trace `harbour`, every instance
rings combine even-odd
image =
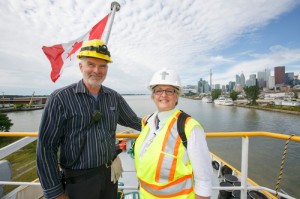
[[[287,134],[294,134],[299,135],[299,115],[294,115],[257,110],[232,106],[216,106],[211,103],[205,103],[199,100],[193,100],[180,98],[178,108],[188,113],[201,123],[206,132],[211,132],[218,131],[222,132],[233,131],[269,131]],[[284,145],[284,141],[280,140],[271,140],[264,138],[251,138],[249,152],[249,177],[261,185],[274,188],[277,180]],[[281,184],[281,188],[292,196],[298,198],[300,197],[298,188],[300,185],[298,172],[300,168],[300,162],[299,158],[300,148],[294,143],[290,143],[288,147],[287,156],[285,162],[284,172]],[[208,139],[208,145],[211,151],[228,162],[238,169],[240,169],[241,146],[241,138],[235,138],[231,139],[225,138]],[[42,113],[42,109],[35,111],[6,113],[14,124],[10,131],[15,132],[22,131],[24,132],[37,131]],[[140,117],[153,112],[156,109],[149,95],[142,96],[123,96],[126,100]],[[117,131],[122,131],[124,127],[120,127]]]

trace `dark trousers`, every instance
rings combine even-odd
[[[105,166],[103,167],[97,168],[97,172],[93,171],[93,175],[88,175],[89,177],[88,178],[84,178],[84,180],[79,180],[79,182],[69,184],[67,183],[66,185],[65,192],[67,196],[71,199],[116,199],[117,197],[118,188],[118,184],[116,181],[115,185],[111,180],[111,168],[106,168]],[[76,175],[79,179],[90,171],[91,170],[64,170],[66,178],[70,177],[77,178],[75,177]]]

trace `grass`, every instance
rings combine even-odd
[[[36,179],[37,178],[36,163],[36,141],[24,147],[12,154],[4,158],[10,162],[12,169],[12,181],[30,182]],[[8,193],[17,187],[18,186],[10,186],[6,185],[5,187],[4,185],[4,194]],[[1,140],[2,142],[2,137]]]
[[[262,109],[267,110],[265,109],[276,110],[293,111],[293,112],[300,113],[300,107],[298,106],[290,106],[274,105],[266,104],[262,104],[256,103],[258,104],[248,104],[244,105],[240,104],[236,104],[239,106],[249,107],[253,108]]]
[[[269,105],[264,106],[264,108],[274,109],[283,110],[293,111],[300,112],[300,107],[287,106],[277,105],[271,105],[267,104]]]
[[[11,137],[0,137],[0,148],[4,147],[18,140],[19,139],[21,138]]]

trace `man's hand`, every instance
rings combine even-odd
[[[117,182],[120,177],[122,177],[122,174],[123,170],[121,161],[119,157],[117,156],[113,161],[111,167],[111,181],[115,183]]]
[[[59,196],[54,199],[69,199],[69,197],[67,195],[63,194]]]
[[[196,199],[210,199],[210,197],[205,197],[197,195],[196,194]]]

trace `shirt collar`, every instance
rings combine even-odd
[[[156,111],[153,114],[148,120],[148,122],[150,126],[151,129],[156,127],[155,125],[155,121],[156,117],[158,117],[160,121],[160,128],[163,127],[168,119],[176,109],[175,107],[174,109],[167,111],[160,112]]]
[[[159,117],[160,123],[162,126],[166,123],[167,120],[172,114],[175,110],[175,108],[173,109],[168,111],[158,112],[157,115],[158,119]]]

